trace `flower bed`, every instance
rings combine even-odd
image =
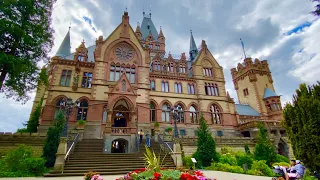
[[[154,172],[154,171],[143,168],[141,168],[141,169],[130,172],[123,177],[118,178],[117,180],[161,180],[165,179],[176,180],[211,180],[207,178],[206,178],[201,171],[178,170],[170,169],[161,169],[160,172]]]

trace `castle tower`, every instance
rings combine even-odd
[[[281,107],[280,98],[275,92],[272,76],[267,62],[266,60],[259,61],[259,60],[255,58],[254,63],[251,58],[246,58],[242,64],[238,63],[237,68],[232,68],[231,71],[233,81],[235,89],[237,92],[238,99],[240,104],[247,104],[250,106],[262,115],[266,116],[275,118],[277,117],[281,119],[280,115],[282,111]]]

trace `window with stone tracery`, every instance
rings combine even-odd
[[[213,75],[212,69],[210,68],[203,68],[203,75],[205,76],[212,77]]]
[[[170,109],[169,105],[165,103],[162,107],[162,121],[165,122],[170,122]]]
[[[152,65],[153,66],[153,70],[157,71],[161,71],[161,66],[159,61],[154,61]]]
[[[197,124],[198,122],[198,115],[195,107],[193,105],[191,106],[190,106],[189,110],[191,123],[193,123]]]
[[[168,82],[162,82],[161,84],[161,88],[162,92],[169,92],[169,86]]]
[[[85,54],[83,52],[79,52],[78,54],[78,58],[76,58],[80,61],[84,61]]]
[[[180,83],[175,83],[175,93],[182,93],[182,84]]]
[[[82,88],[91,88],[92,77],[92,73],[90,72],[85,72],[83,73],[82,84]]]
[[[204,85],[206,95],[213,96],[219,96],[219,92],[218,85],[214,83],[205,83],[205,87]]]
[[[186,69],[185,65],[181,64],[180,63],[180,67],[179,72],[182,73],[186,73]]]
[[[80,102],[80,106],[78,108],[77,116],[77,120],[86,120],[87,116],[88,108],[88,102],[85,100],[84,100]]]
[[[152,122],[156,122],[156,108],[154,107],[156,107],[154,103],[152,102],[150,102],[150,121]]]
[[[195,91],[194,84],[188,84],[188,94],[195,94]]]
[[[212,124],[221,124],[222,118],[221,112],[218,106],[214,104],[213,103],[210,107],[210,112]]]
[[[122,73],[126,73],[126,75],[130,83],[135,83],[136,71],[136,69],[134,65],[131,66],[127,65],[123,66],[117,65],[111,65],[110,70],[110,81],[117,81],[119,80]]]

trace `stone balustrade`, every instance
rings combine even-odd
[[[280,128],[281,126],[282,128],[281,123],[280,121],[261,120],[249,120],[245,121],[241,121],[243,122],[240,124],[239,123],[238,130],[241,130],[239,131],[252,128],[256,128],[257,127],[259,122],[261,122],[266,126],[271,127],[275,127]]]
[[[242,145],[246,144],[250,145],[254,145],[255,143],[255,142],[254,138],[242,137],[214,137],[214,139],[217,145],[224,145],[229,146]],[[180,142],[185,146],[197,146],[197,138],[193,137],[182,137],[184,138],[180,138]]]
[[[135,128],[127,127],[111,127],[111,133],[114,134],[131,134],[135,132],[135,130],[134,132]]]

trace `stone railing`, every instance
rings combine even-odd
[[[111,133],[114,134],[132,134],[136,128],[126,127],[111,127]]]
[[[280,121],[276,121],[262,120],[250,120],[246,121],[242,121],[242,124],[239,124],[238,129],[239,130],[243,130],[253,128],[257,128],[259,122],[262,122],[265,126],[272,127],[276,127],[280,128],[281,127],[281,123]]]
[[[222,145],[220,146],[227,145],[225,146],[242,145],[246,144],[250,145],[254,145],[255,143],[255,142],[254,138],[240,137],[214,137],[214,139],[217,145]],[[182,137],[184,138],[180,138],[180,142],[185,146],[197,146],[197,138],[193,137]]]

